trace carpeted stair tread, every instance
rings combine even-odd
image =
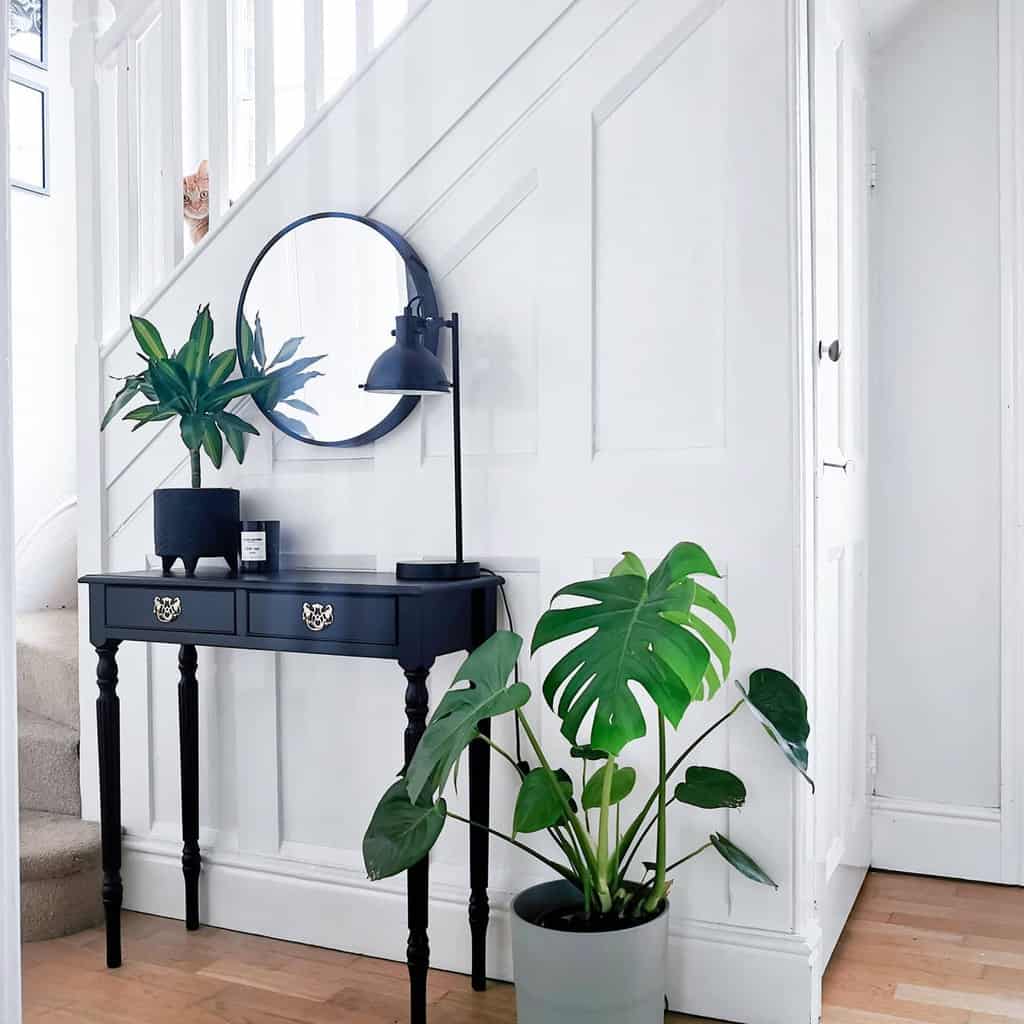
[[[20,707],[77,729],[79,720],[78,681],[78,612],[74,609],[23,613],[18,616],[16,625],[18,676],[18,702]]]
[[[20,861],[22,882],[58,878],[96,868],[100,863],[101,851],[100,828],[97,823],[86,822],[75,816],[28,810],[22,810],[20,818]]]
[[[73,815],[79,815],[81,810],[79,770],[79,737],[77,729],[19,708],[18,717],[19,786],[19,806],[26,809]]]
[[[21,929],[23,942],[39,941],[79,932],[100,923],[103,918],[101,895],[101,842],[99,825],[81,821],[77,816],[22,810],[20,828],[21,896]]]

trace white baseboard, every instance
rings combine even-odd
[[[1002,883],[1001,856],[1001,822],[999,809],[940,804],[875,796],[872,808],[873,822],[872,867],[922,874]]]
[[[400,961],[405,959],[406,921],[404,882],[371,883],[347,868],[214,849],[205,853],[201,881],[201,920],[209,925]],[[674,925],[670,935],[670,1005],[678,1011],[753,1024],[817,1024],[814,969],[818,945],[793,934],[690,921]],[[182,919],[183,892],[179,841],[157,837],[124,837],[125,909]],[[438,968],[466,974],[470,960],[466,888],[432,880],[430,912],[431,963]],[[491,889],[492,916],[488,937],[488,975],[493,979],[512,980],[508,906],[512,894]],[[130,942],[124,952],[130,958]]]

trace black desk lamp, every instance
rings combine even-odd
[[[459,316],[454,312],[448,321],[412,314],[413,305],[418,301],[415,297],[396,319],[395,343],[375,360],[362,387],[368,393],[395,395],[426,396],[451,393],[453,400],[455,517],[456,557],[454,561],[421,561],[399,562],[396,567],[397,578],[405,580],[444,581],[471,579],[480,576],[480,564],[463,560],[462,486],[459,332]],[[452,381],[448,380],[442,363],[424,344],[425,338],[442,327],[450,328],[452,338]]]

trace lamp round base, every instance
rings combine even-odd
[[[409,561],[396,563],[396,575],[399,580],[410,581],[431,582],[455,581],[479,578],[480,574],[480,563],[469,561],[458,562],[452,561]]]

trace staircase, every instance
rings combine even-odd
[[[79,782],[79,739],[77,610],[30,612],[17,618],[20,840],[21,848],[21,916],[23,941],[35,941],[73,933],[98,923],[102,919],[101,892],[100,833],[97,824],[82,821]]]

